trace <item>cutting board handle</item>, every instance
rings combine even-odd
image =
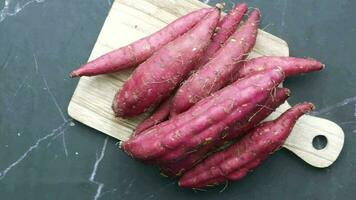
[[[331,121],[321,118],[313,116],[307,115],[303,115],[297,122],[290,135],[285,142],[284,147],[291,151],[302,159],[306,162],[313,166],[320,168],[324,168],[329,166],[336,161],[339,155],[342,150],[344,142],[344,133],[342,129],[338,125]],[[288,103],[285,103],[279,107],[276,112],[272,113],[267,120],[275,119],[284,111],[291,107]],[[313,140],[317,137],[326,137],[326,146],[321,149],[316,149],[313,145]]]

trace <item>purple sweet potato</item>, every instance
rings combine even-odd
[[[210,61],[210,59],[212,59],[214,55],[221,47],[230,36],[235,32],[243,17],[247,10],[248,9],[247,4],[243,3],[239,3],[232,9],[229,12],[218,24],[216,28],[216,30],[212,38],[212,41],[205,52],[204,55],[201,60],[197,65],[196,68],[200,68],[199,67],[204,65]]]
[[[215,8],[199,23],[183,35],[164,46],[143,63],[137,67],[129,79],[125,83],[120,91],[116,95],[113,102],[113,109],[116,115],[122,117],[130,117],[140,114],[159,103],[173,91],[176,87],[194,67],[201,57],[209,44],[215,28],[219,20],[220,14],[220,10]]]
[[[214,9],[210,8],[205,8],[193,12],[186,15],[172,22],[162,29],[146,37],[132,43],[128,45],[115,50],[108,53],[82,66],[78,69],[73,71],[70,75],[71,77],[86,76],[91,76],[110,73],[136,66],[141,63],[147,59],[155,52],[161,48],[168,43],[172,41],[182,35],[188,31],[210,12]]]
[[[206,64],[221,47],[225,42],[233,33],[237,28],[247,10],[247,4],[243,3],[239,3],[225,16],[223,18],[218,24],[216,28],[211,42],[207,48],[199,63],[195,67],[196,69]],[[162,105],[158,107],[154,113],[151,116],[140,123],[134,132],[135,135],[159,123],[168,119],[170,111],[171,100],[166,100]]]
[[[280,69],[276,68],[277,69],[267,70],[257,74],[253,74],[237,81],[195,104],[191,109],[169,120],[159,124],[124,142],[121,145],[126,153],[135,158],[145,160],[153,160],[157,163],[168,163],[183,159],[190,153],[204,146],[221,138],[221,130],[232,125],[238,121],[242,120],[252,113],[256,106],[264,102],[270,94],[271,90],[279,84],[284,78],[284,74]]]
[[[198,163],[203,159],[212,151],[219,148],[225,144],[235,139],[248,131],[253,128],[269,115],[290,96],[290,91],[286,88],[277,88],[275,95],[268,97],[267,101],[257,107],[254,111],[252,115],[247,117],[240,122],[234,125],[222,135],[225,135],[220,140],[215,143],[211,143],[194,152],[190,154],[185,158],[176,162],[159,165],[164,174],[172,176],[179,176],[187,170],[188,170]]]
[[[241,68],[238,71],[233,81],[234,81],[247,75],[253,73],[267,69],[270,69],[276,67],[280,67],[285,73],[286,77],[306,73],[322,70],[325,66],[325,65],[316,60],[291,57],[275,56],[266,56],[262,57],[258,57],[245,62]]]
[[[240,63],[247,55],[253,47],[256,41],[258,26],[260,18],[260,14],[259,10],[255,9],[250,14],[246,21],[228,40],[224,46],[217,52],[212,60],[200,68],[179,88],[172,101],[171,112],[171,116],[184,112],[201,99],[208,96],[212,93],[218,90],[224,86],[229,82],[231,75],[237,71],[241,65]]]
[[[259,125],[237,142],[224,150],[211,155],[192,169],[184,174],[179,181],[179,185],[182,187],[193,188],[199,188],[207,186],[219,184],[227,180],[238,180],[242,178],[250,171],[256,167],[271,154],[281,147],[291,132],[298,118],[310,111],[315,107],[310,103],[302,103],[291,108],[274,121],[265,122]]]

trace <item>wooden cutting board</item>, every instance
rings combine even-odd
[[[94,47],[90,56],[89,60],[92,60],[103,54],[132,42],[156,31],[177,18],[191,11],[208,6],[196,0],[115,0]],[[68,112],[71,117],[97,130],[120,140],[127,140],[136,126],[147,114],[132,119],[115,118],[111,106],[115,94],[122,86],[129,76],[132,70],[127,70],[122,72],[106,75],[102,75],[94,77],[82,77],[79,82],[68,107]],[[284,146],[310,164],[316,167],[326,167],[332,164],[337,158],[343,146],[344,140],[344,134],[341,128],[331,121],[311,116],[303,116],[298,122]],[[272,55],[289,56],[289,50],[286,42],[270,34],[263,31],[259,31],[256,45],[249,57],[256,57],[264,55]],[[327,146],[320,150],[315,149],[312,144],[313,138],[319,135],[325,136],[327,140]],[[282,112],[290,107],[287,102],[268,118],[270,119],[276,118]]]

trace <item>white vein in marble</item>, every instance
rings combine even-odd
[[[65,131],[70,125],[71,121],[68,121],[68,120],[64,122],[59,126],[51,131],[51,132],[40,138],[32,145],[17,159],[7,167],[4,170],[0,171],[0,180],[2,180],[8,173],[9,172],[20,163],[27,157],[45,141],[51,138],[55,137],[60,134],[63,134]]]
[[[65,138],[65,134],[63,133],[62,137],[62,141],[64,152],[66,156],[67,158],[68,156],[68,151]]]
[[[285,22],[287,7],[288,7],[287,5],[288,1],[286,0],[282,0],[284,1],[282,10],[281,19],[281,24],[282,30],[283,30],[285,26]]]
[[[134,180],[133,178],[127,186],[125,190],[124,195],[128,195],[129,194],[131,189],[133,185],[136,180],[136,178],[134,178]]]
[[[4,6],[0,11],[0,22],[1,22],[7,18],[9,16],[14,16],[17,14],[29,5],[33,3],[42,3],[46,0],[33,0],[22,2],[24,1],[16,0],[5,0],[4,5]]]
[[[24,86],[27,82],[30,77],[28,73],[23,79],[19,85],[17,87],[14,93],[13,94],[12,98],[13,100],[9,103],[11,104],[7,107],[7,111],[11,111],[13,107],[14,102],[15,102],[14,100],[18,94],[19,92]]]
[[[97,198],[100,198],[110,193],[114,193],[119,189],[115,188],[110,190],[100,193],[102,194]]]
[[[354,118],[356,121],[356,103],[354,106]],[[353,131],[355,134],[356,132],[356,125],[355,128]]]
[[[175,183],[175,181],[173,181],[171,182],[166,184],[159,189],[155,191],[154,192],[143,199],[144,200],[152,199],[153,198],[160,193],[170,186],[174,185]]]
[[[9,61],[10,60],[6,60],[6,61],[2,67],[2,71],[6,69],[8,67]]]
[[[36,55],[37,54],[33,53],[33,58],[34,62],[35,70],[38,75],[38,72],[40,75],[43,81],[44,87],[48,93],[52,101],[56,107],[60,115],[64,122],[67,122],[68,120],[65,116],[63,111],[60,106],[55,96],[52,92],[49,86],[47,81],[46,76],[45,77],[42,73],[39,73],[39,70],[39,66]],[[65,155],[68,157],[68,151],[66,143],[65,134],[63,134],[65,133],[61,134],[62,138],[62,143]],[[72,125],[73,123],[69,124]]]
[[[38,75],[38,63],[36,55],[33,53],[34,62],[35,66],[34,64],[35,70],[35,71]]]
[[[100,163],[104,157],[107,144],[108,140],[108,137],[106,137],[104,141],[104,143],[101,150],[99,157],[97,156],[95,163],[94,162],[93,170],[90,176],[89,181],[97,185],[97,189],[95,195],[93,199],[96,200],[101,196],[101,193],[104,186],[104,183],[99,182],[95,180],[96,172],[97,174],[98,167]]]
[[[24,78],[20,84],[20,86],[19,84],[13,95],[13,99],[14,98],[16,97],[18,93],[23,87],[27,82],[29,78],[29,74],[27,74]]]
[[[356,102],[356,96],[352,97],[350,97],[343,100],[333,105],[328,106],[319,110],[312,112],[313,115],[319,115],[330,112],[331,111],[337,108],[339,108],[347,105],[353,102]]]
[[[42,73],[41,75],[42,79],[45,86],[46,90],[49,94],[49,96],[50,96],[58,111],[60,115],[63,120],[63,121],[67,121],[66,117],[65,117],[64,113],[60,107],[58,102],[48,85],[48,83],[44,75]]]

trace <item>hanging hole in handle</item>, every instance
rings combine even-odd
[[[314,137],[312,143],[314,148],[318,150],[321,150],[325,148],[328,142],[326,137],[323,135],[318,135]]]

